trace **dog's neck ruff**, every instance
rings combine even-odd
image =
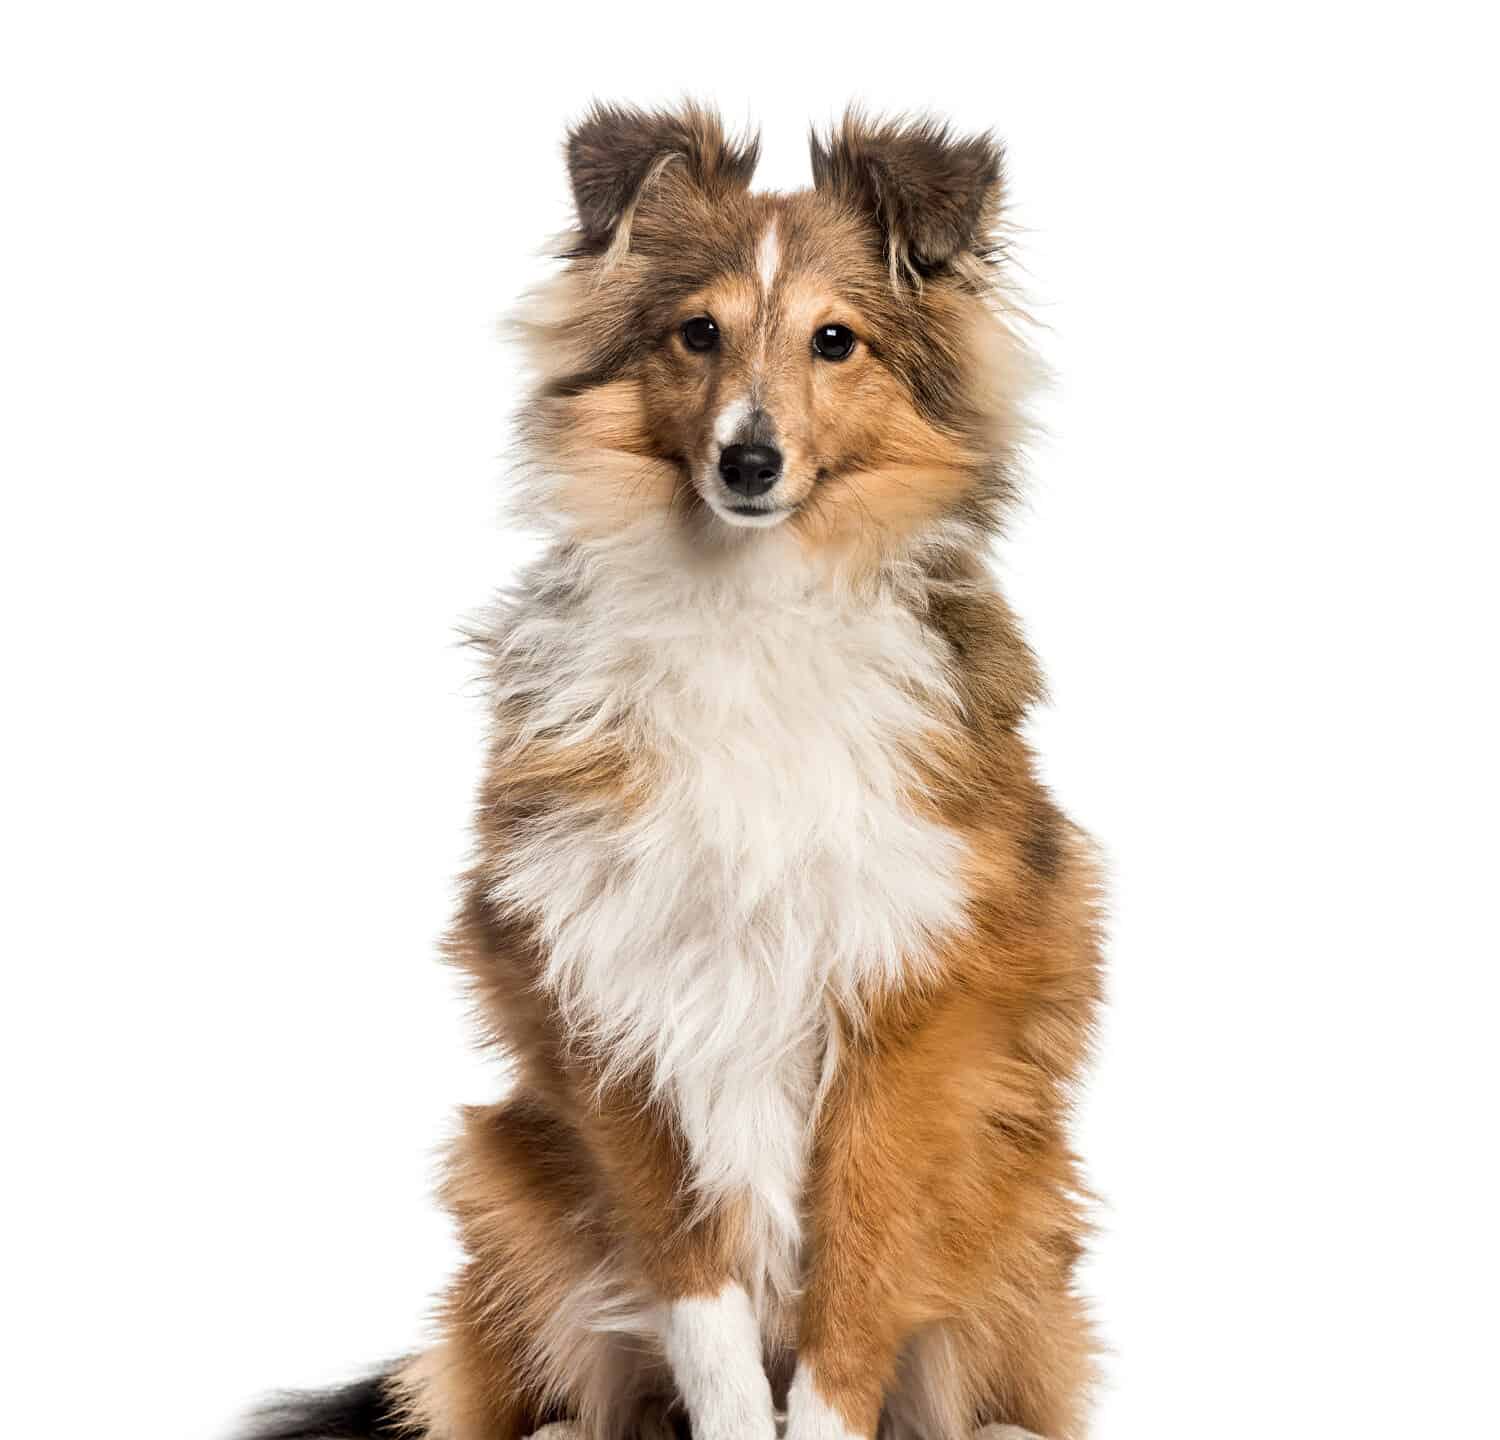
[[[947,722],[954,705],[944,649],[889,576],[858,592],[816,574],[791,542],[747,546],[708,559],[646,528],[599,551],[560,546],[540,562],[525,593],[498,621],[495,686],[509,713],[520,715],[511,743],[597,741],[621,747],[643,782],[627,805],[605,806],[585,789],[536,816],[493,878],[493,899],[531,915],[543,936],[545,974],[573,1037],[619,1074],[645,1065],[676,1109],[704,1200],[745,1194],[759,1229],[752,1285],[794,1286],[800,1181],[811,1118],[833,1060],[829,1006],[855,1019],[871,991],[920,979],[941,936],[963,925],[960,841],[916,808],[910,753]]]

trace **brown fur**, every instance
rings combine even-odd
[[[731,143],[702,109],[669,116],[600,108],[577,129],[567,147],[580,219],[567,277],[529,327],[543,354],[527,442],[571,478],[560,496],[581,536],[604,535],[648,512],[688,529],[704,520],[688,472],[703,455],[718,402],[756,368],[760,404],[775,418],[799,512],[789,521],[799,541],[848,576],[899,561],[914,573],[919,616],[950,650],[960,709],[916,755],[926,808],[967,842],[971,930],[945,946],[931,981],[874,997],[865,1015],[839,1018],[839,1062],[818,1122],[807,1190],[803,1298],[770,1338],[767,1361],[779,1387],[798,1355],[852,1432],[873,1437],[881,1417],[905,1433],[956,1440],[984,1421],[1013,1422],[1058,1440],[1082,1436],[1094,1343],[1071,1277],[1085,1234],[1081,1184],[1064,1132],[1100,992],[1094,872],[1086,844],[1042,790],[1018,726],[1041,691],[1036,666],[979,555],[1009,493],[1021,430],[1016,401],[1024,363],[996,297],[992,234],[1001,204],[1000,151],[986,138],[956,141],[932,125],[872,127],[855,118],[813,150],[817,189],[793,195],[750,194],[755,145]],[[478,813],[478,856],[451,944],[488,1036],[517,1063],[517,1091],[504,1105],[467,1111],[443,1190],[469,1257],[441,1309],[441,1342],[398,1377],[408,1417],[442,1440],[511,1440],[560,1415],[618,1435],[673,1398],[671,1377],[647,1330],[591,1333],[569,1321],[568,1296],[590,1280],[668,1299],[711,1293],[739,1272],[744,1236],[733,1204],[702,1214],[689,1198],[684,1144],[643,1074],[611,1079],[537,983],[544,937],[487,898],[532,817],[560,800],[625,809],[658,780],[608,727],[584,741],[545,731],[516,743],[517,717],[503,714]],[[846,363],[809,364],[808,335],[832,319],[853,327],[861,346]],[[719,321],[725,345],[710,361],[683,348],[678,327],[703,312]],[[775,219],[781,279],[767,294],[755,281],[757,240]],[[924,541],[942,523],[960,540]]]
[[[521,322],[543,368],[537,401],[524,422],[531,450],[570,463],[589,478],[575,502],[596,535],[640,514],[643,503],[700,509],[687,472],[712,449],[711,422],[724,397],[741,392],[754,365],[760,408],[775,419],[791,497],[804,503],[792,523],[811,545],[874,557],[938,514],[951,513],[980,528],[991,526],[1008,496],[1022,424],[1015,403],[1027,364],[1001,309],[990,303],[1001,284],[989,231],[1001,207],[1000,151],[980,138],[946,149],[935,127],[866,129],[854,118],[816,156],[819,188],[787,195],[751,194],[746,187],[755,147],[735,148],[695,109],[678,124],[645,115],[631,128],[614,109],[592,115],[568,147],[580,212],[588,215],[561,306]],[[807,365],[809,336],[816,325],[845,322],[861,339],[843,364]],[[713,314],[724,336],[722,351],[710,361],[686,350],[677,334],[686,319]],[[757,244],[774,218],[784,280],[765,295],[755,280]],[[614,128],[619,164],[637,187],[628,199],[597,200],[609,152],[603,115]],[[893,210],[895,174],[908,175],[912,193]],[[929,176],[921,167],[926,157],[948,155],[947,165]],[[649,165],[641,157],[656,142],[665,145]],[[920,242],[906,232],[923,216]]]

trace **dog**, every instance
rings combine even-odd
[[[565,141],[577,225],[561,242],[558,269],[515,322],[535,374],[519,424],[518,515],[546,537],[538,560],[479,630],[494,716],[471,862],[449,944],[489,1041],[514,1063],[515,1088],[500,1104],[465,1110],[442,1190],[467,1257],[441,1300],[431,1347],[336,1394],[290,1398],[258,1417],[259,1440],[336,1436],[516,1440],[547,1428],[593,1440],[690,1433],[694,1440],[967,1440],[976,1433],[1076,1440],[1084,1434],[1099,1345],[1075,1281],[1090,1205],[1067,1134],[1101,996],[1100,887],[1093,847],[1044,790],[1021,730],[1043,692],[1038,668],[985,558],[1016,490],[1035,375],[1006,264],[1002,148],[928,118],[875,121],[856,111],[811,142],[813,187],[784,195],[751,190],[759,142],[730,136],[707,107],[593,106]]]

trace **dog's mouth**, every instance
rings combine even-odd
[[[721,520],[740,528],[771,528],[791,516],[799,507],[795,504],[781,504],[759,505],[742,502],[729,503],[728,502],[711,503],[710,507]]]
[[[761,501],[749,501],[737,496],[731,498],[724,487],[713,487],[708,505],[717,517],[733,525],[754,528],[768,528],[782,522],[800,510],[807,497],[789,502],[778,502],[774,496],[786,488],[783,482]],[[829,480],[835,473],[829,466],[818,466],[814,476],[814,489]]]

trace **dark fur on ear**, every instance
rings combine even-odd
[[[826,139],[814,132],[810,141],[815,187],[841,196],[876,219],[894,276],[905,270],[917,278],[943,268],[965,252],[989,259],[994,252],[992,232],[999,219],[1004,179],[1002,146],[989,134],[956,137],[945,122],[931,117],[875,122],[852,110]]]
[[[759,139],[754,134],[741,141],[726,137],[718,115],[692,102],[672,113],[596,102],[569,134],[565,153],[580,227],[590,245],[606,245],[620,219],[626,214],[648,176],[659,163],[680,157],[692,182],[707,192],[748,187],[759,157]]]

